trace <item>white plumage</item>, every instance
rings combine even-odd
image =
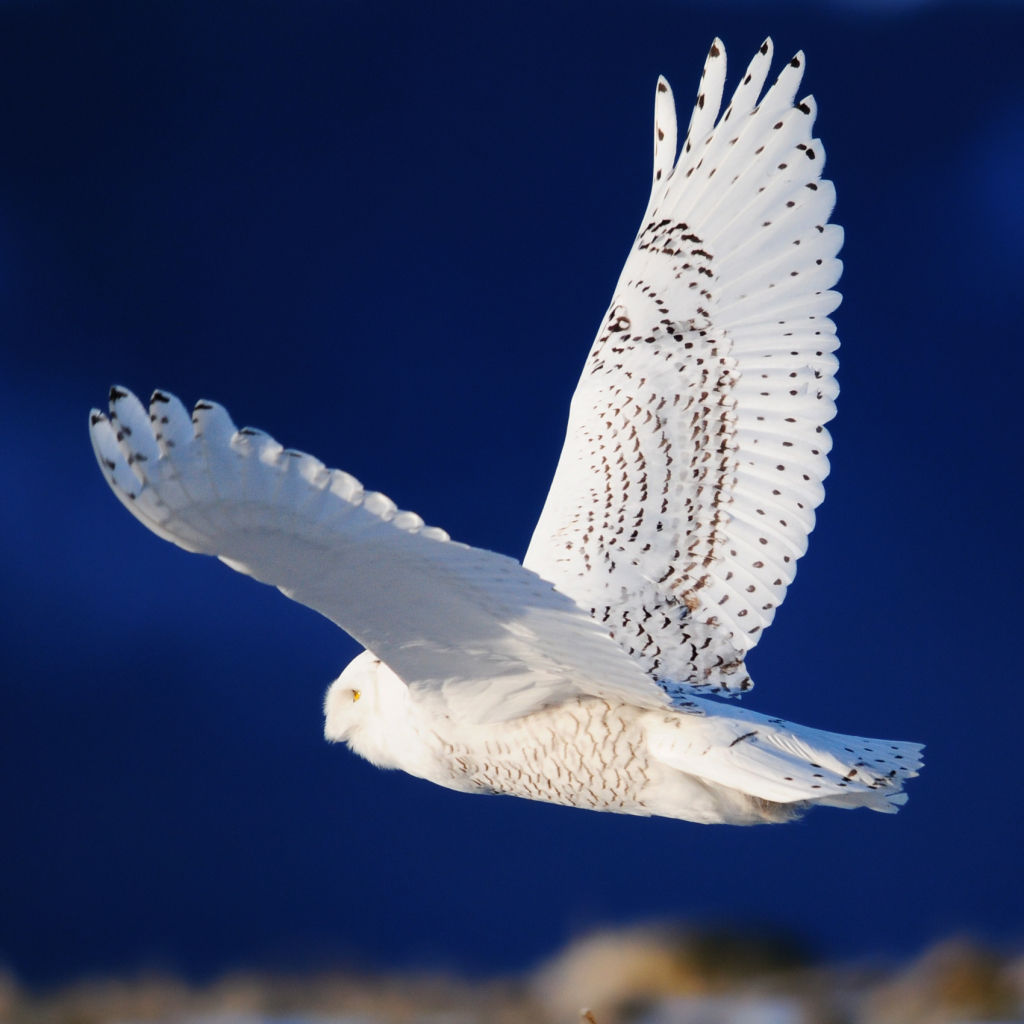
[[[726,70],[725,47],[716,39],[707,58],[688,133],[678,155],[673,93],[661,78],[656,93],[654,182],[648,209],[573,398],[566,441],[550,493],[524,562],[460,544],[352,478],[249,428],[238,431],[220,405],[200,401],[191,416],[174,396],[155,391],[148,411],[124,388],[111,389],[109,417],[93,410],[90,427],[98,459],[117,497],[152,531],[190,551],[210,554],[328,616],[366,647],[327,692],[325,733],[372,761],[466,792],[505,793],[595,809],[739,824],[786,820],[813,804],[893,811],[906,799],[901,786],[920,766],[920,745],[841,736],[788,723],[706,698],[741,693],[752,685],[743,662],[784,597],[814,524],[831,441],[824,425],[835,413],[836,330],[828,315],[839,303],[841,229],[827,224],[835,192],[821,177],[825,151],[813,135],[814,100],[794,101],[805,61],[798,53],[758,103],[771,61],[771,42],[762,45],[719,120]]]

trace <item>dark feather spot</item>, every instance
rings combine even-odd
[[[730,743],[730,748],[745,740],[753,738],[758,734],[757,731],[751,731],[740,736]]]

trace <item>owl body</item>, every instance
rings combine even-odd
[[[646,748],[642,709],[585,696],[519,718],[482,725],[463,723],[449,715],[433,715],[429,702],[417,701],[403,682],[386,665],[367,651],[355,659],[330,689],[325,703],[327,739],[346,741],[352,750],[381,767],[397,768],[461,792],[515,795],[564,805],[645,815],[652,813],[647,804],[654,794],[656,773]]]
[[[430,699],[419,699],[387,665],[367,650],[355,658],[329,690],[325,702],[325,735],[329,740],[346,742],[352,750],[380,767],[398,769],[459,792],[517,796],[565,806],[644,816],[663,816],[703,823],[751,824],[784,822],[802,813],[812,802],[893,810],[901,800],[899,772],[889,767],[854,783],[848,776],[852,738],[818,731],[706,701],[690,702],[685,709],[650,709],[585,695],[509,720],[480,724],[437,713]],[[824,762],[836,760],[821,741],[844,749],[842,765],[830,764],[824,793],[814,793],[812,766],[826,779]],[[790,772],[786,789],[774,789],[771,780],[758,779],[766,767],[774,774]],[[801,760],[796,768],[791,762],[794,751]],[[723,766],[722,748],[730,753]]]

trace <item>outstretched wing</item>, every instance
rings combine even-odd
[[[784,598],[822,498],[830,439],[823,425],[834,416],[837,338],[828,315],[841,301],[831,289],[840,276],[841,228],[826,224],[835,201],[832,184],[821,179],[824,150],[812,133],[816,105],[811,97],[793,103],[805,67],[802,53],[794,56],[759,103],[771,59],[770,40],[757,53],[719,121],[726,66],[724,46],[716,39],[707,58],[688,133],[677,160],[673,93],[661,78],[656,95],[654,183],[648,209],[572,401],[567,437],[551,490],[524,563],[590,611],[654,679],[732,694],[751,687],[743,661]]]
[[[285,449],[262,431],[236,429],[222,406],[200,401],[191,418],[176,397],[157,391],[148,412],[130,391],[113,388],[109,417],[93,409],[90,419],[94,449],[108,482],[122,503],[151,530],[187,550],[212,555],[327,616],[385,662],[423,699],[441,701],[441,711],[471,722],[511,719],[584,692],[653,708],[668,705],[668,698],[584,611],[511,558],[450,541],[445,531],[426,526],[416,514],[400,510],[382,494],[365,491],[357,480],[302,453]]]

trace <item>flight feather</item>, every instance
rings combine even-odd
[[[802,52],[791,59],[760,101],[772,54],[767,40],[755,56],[720,117],[727,57],[717,38],[709,52],[686,138],[676,156],[673,94],[663,79],[656,86],[655,167],[650,203],[572,401],[567,435],[554,480],[524,563],[576,598],[660,684],[731,696],[752,686],[744,661],[784,598],[823,496],[830,439],[824,425],[834,414],[837,338],[829,314],[838,304],[840,228],[827,224],[835,200],[832,184],[821,179],[825,151],[813,134],[814,98],[795,99],[805,65]]]

